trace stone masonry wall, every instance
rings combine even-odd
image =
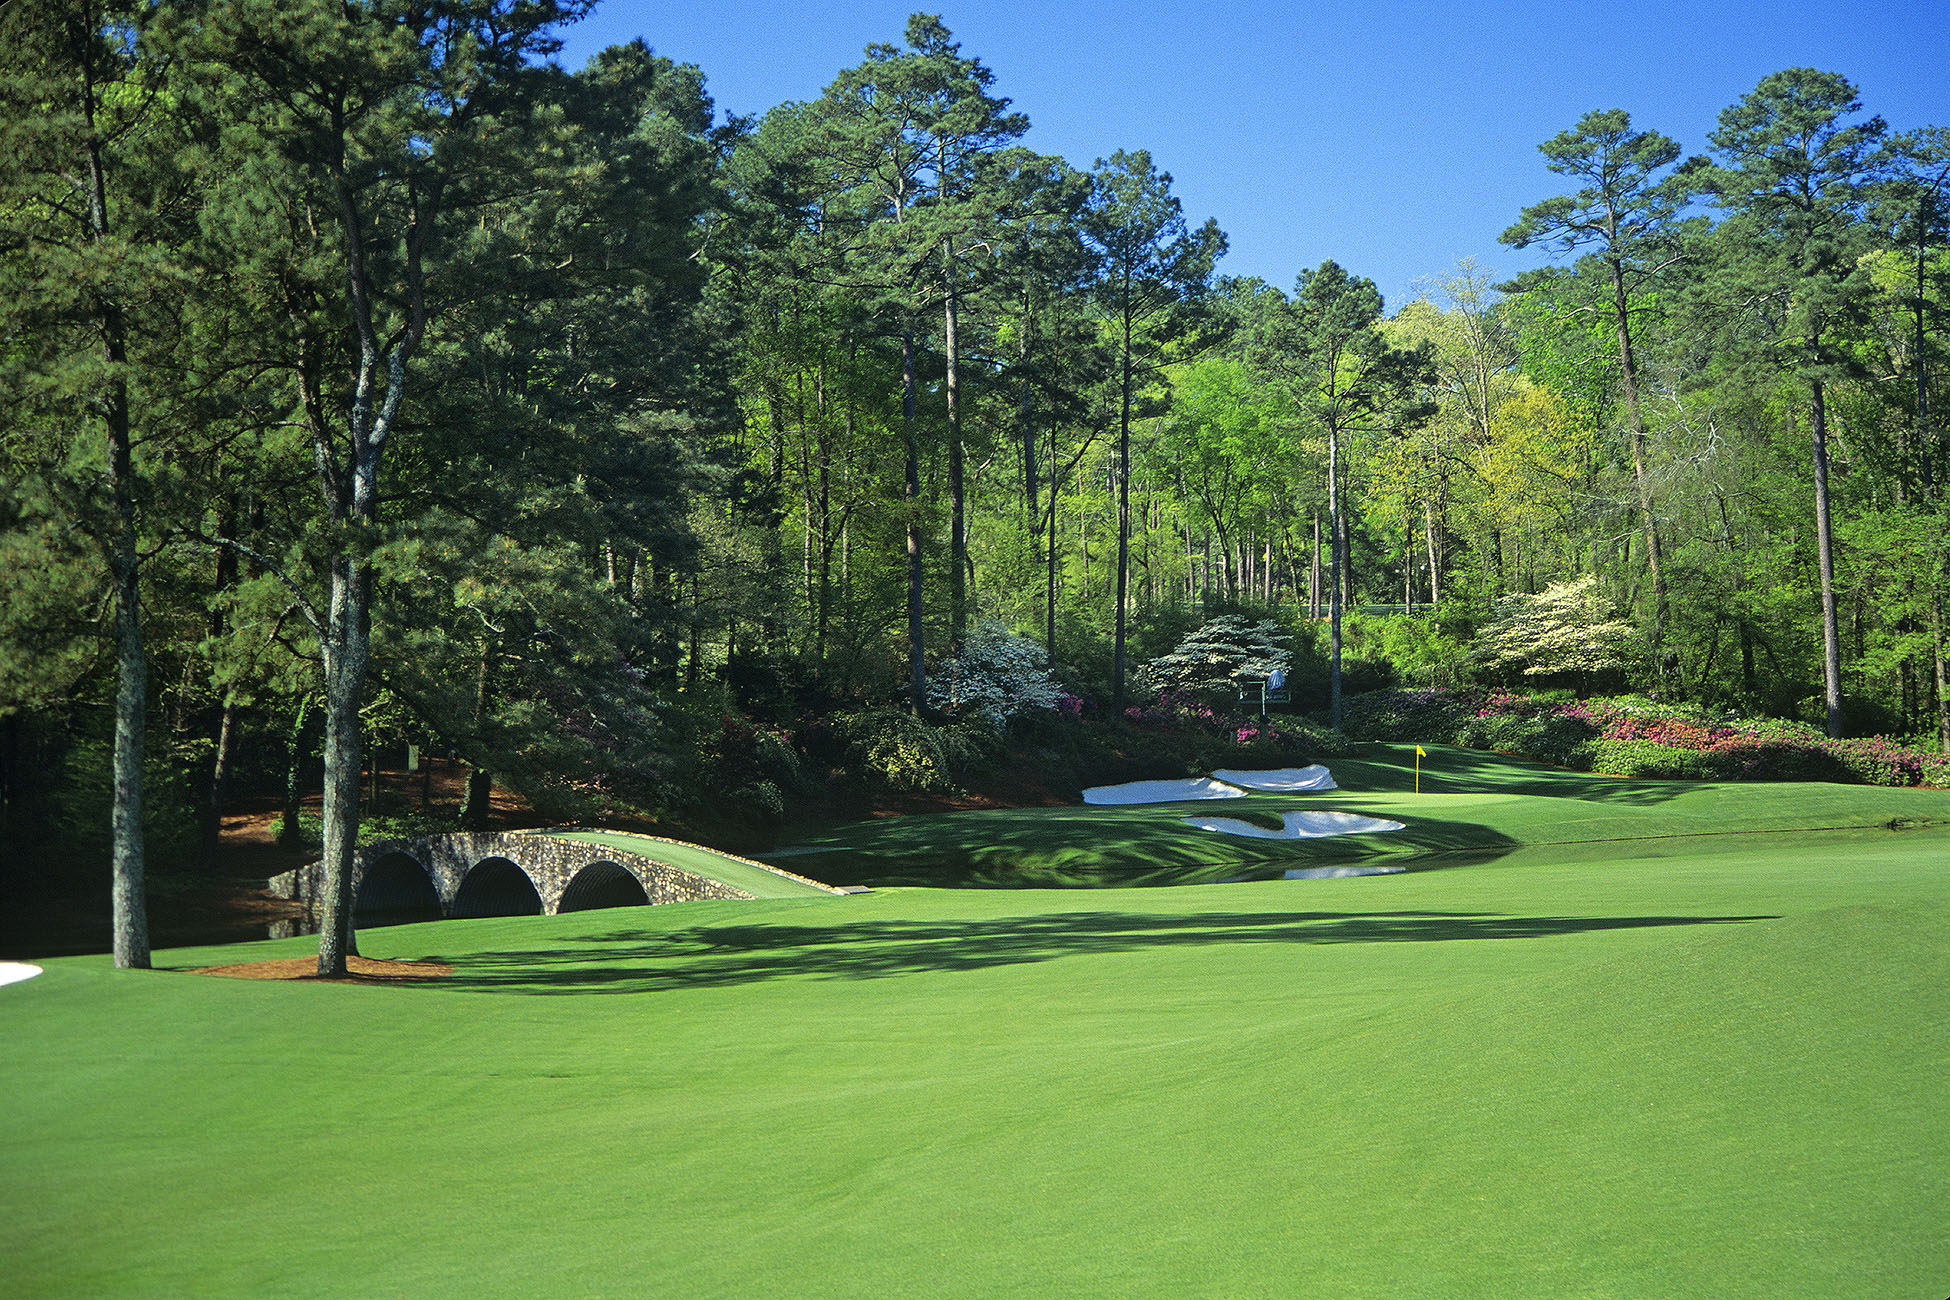
[[[461,832],[421,838],[387,841],[363,847],[354,854],[352,889],[355,898],[367,871],[379,861],[398,855],[412,859],[428,874],[444,914],[450,915],[463,881],[476,866],[490,858],[506,859],[524,872],[535,887],[545,914],[555,914],[567,888],[581,870],[597,862],[612,863],[631,873],[642,886],[650,904],[711,899],[749,899],[749,893],[631,851],[529,832]],[[320,862],[271,878],[269,888],[274,895],[303,902],[316,920],[323,881],[323,866]]]

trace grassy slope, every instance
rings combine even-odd
[[[1950,976],[1950,830],[1719,837],[1625,860],[1528,848],[1484,866],[1366,879],[1103,892],[901,890],[848,899],[701,904],[367,931],[372,955],[450,958],[460,971],[440,988],[300,986],[109,972],[100,958],[54,961],[44,977],[0,991],[7,1115],[0,1139],[0,1287],[9,1295],[432,1295],[937,1296],[1934,1296],[1950,1271],[1941,1207],[1950,1192],[1950,1034],[1940,992]],[[291,942],[164,956],[176,966],[306,949]],[[1537,809],[1505,799],[1491,830],[1515,841]],[[1718,820],[1743,821],[1731,794]]]
[[[830,883],[1008,886],[1183,884],[1276,874],[1291,866],[1406,859],[1439,850],[1471,863],[1498,860],[1530,846],[1591,845],[1577,852],[1613,855],[1608,842],[1675,836],[1721,836],[1825,828],[1871,828],[1900,822],[1950,825],[1950,791],[1819,784],[1640,781],[1566,771],[1466,749],[1430,747],[1419,794],[1414,792],[1413,746],[1365,745],[1331,764],[1339,791],[1127,808],[1077,807],[936,814],[836,828],[805,840],[779,862]],[[1302,841],[1247,840],[1186,828],[1179,820],[1187,815],[1276,815],[1290,808],[1340,809],[1401,821],[1402,832]]]
[[[757,898],[827,897],[827,891],[697,845],[680,844],[621,832],[549,832],[559,838],[588,842],[628,850],[652,859],[741,889]]]

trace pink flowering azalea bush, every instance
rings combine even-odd
[[[1484,690],[1375,691],[1350,698],[1344,711],[1344,730],[1351,739],[1435,742],[1523,755],[1569,768],[1655,778],[1845,781],[1885,785],[1950,785],[1950,759],[1882,738],[1830,739],[1814,728],[1785,720],[1714,717],[1700,711],[1632,696],[1581,700]]]

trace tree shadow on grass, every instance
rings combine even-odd
[[[873,921],[824,926],[727,924],[664,932],[629,927],[591,936],[579,946],[437,958],[454,965],[454,975],[437,983],[444,990],[533,994],[641,993],[750,984],[783,978],[868,979],[967,971],[1052,960],[1075,955],[1126,953],[1187,944],[1329,944],[1533,939],[1619,929],[1734,924],[1778,918],[1767,916],[1518,917],[1489,913],[1412,911],[1373,913],[1279,911],[1182,915],[1076,912],[964,922]]]

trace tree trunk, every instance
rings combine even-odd
[[[147,660],[140,615],[133,503],[127,484],[128,441],[125,422],[112,452],[117,458],[116,493],[123,518],[111,563],[115,584],[117,679],[113,762],[112,845],[112,916],[114,965],[119,969],[148,969],[151,962],[146,912],[143,769],[146,727]]]
[[[1424,502],[1429,575],[1428,589],[1431,607],[1438,606],[1440,602],[1440,548],[1437,515],[1432,502]]]
[[[1915,429],[1919,452],[1919,478],[1922,499],[1927,503],[1935,501],[1933,432],[1930,424],[1928,378],[1925,349],[1926,342],[1925,315],[1926,224],[1919,213],[1916,269],[1917,291],[1913,306],[1915,335],[1916,399]]]
[[[486,829],[490,810],[491,774],[488,769],[476,766],[470,772],[464,801],[459,816],[460,825],[465,829],[477,831]],[[484,639],[477,666],[476,696],[472,717],[478,745],[486,711],[490,662],[493,654],[493,643]]]
[[[235,730],[235,693],[226,691],[215,725],[212,757],[203,819],[202,856],[206,869],[213,867],[220,843]],[[232,546],[217,546],[215,560],[214,595],[208,628],[211,641],[215,643],[225,635],[227,620],[219,599],[237,581],[237,551]],[[218,536],[229,536],[235,526],[236,510],[226,502],[220,509],[216,522]]]
[[[1630,330],[1629,308],[1621,263],[1614,258],[1608,262],[1611,274],[1622,386],[1626,400],[1630,451],[1649,572],[1654,592],[1654,615],[1650,638],[1655,670],[1664,677],[1663,639],[1669,619],[1668,601],[1662,568],[1662,555],[1644,454],[1644,430],[1636,365]]]
[[[1351,569],[1351,511],[1346,500],[1340,500],[1337,510],[1338,517],[1335,530],[1341,599],[1344,607],[1353,605],[1354,585]]]
[[[1128,307],[1124,314],[1118,461],[1118,542],[1115,587],[1114,643],[1112,714],[1120,716],[1124,705],[1126,661],[1126,606],[1130,523],[1129,508],[1129,432],[1132,397],[1132,322]]]
[[[1415,543],[1412,523],[1407,529],[1404,541],[1403,604],[1404,615],[1413,614],[1413,575]]]
[[[1058,587],[1058,542],[1057,525],[1058,481],[1057,435],[1053,425],[1049,435],[1050,470],[1047,488],[1048,506],[1046,532],[1047,547],[1046,560],[1046,649],[1052,666],[1056,661],[1056,618]]]
[[[1330,728],[1339,731],[1342,724],[1342,634],[1344,558],[1344,521],[1341,510],[1338,477],[1338,431],[1330,424],[1327,429],[1328,463],[1328,503],[1330,530],[1330,569],[1328,586],[1330,613]]]
[[[234,698],[227,694],[220,715],[213,757],[204,819],[203,858],[206,868],[213,867],[221,842],[222,823],[227,799],[227,787],[234,749],[236,708]]]
[[[825,423],[822,418],[818,441],[817,490],[819,554],[814,643],[816,665],[824,665],[832,599],[832,574],[835,540],[832,524],[831,495],[831,452]],[[820,388],[820,404],[823,412],[825,401],[823,376]],[[849,431],[852,419],[850,409],[847,415]]]
[[[358,830],[362,739],[359,719],[370,656],[370,570],[351,554],[340,554],[333,563],[326,656],[322,881],[321,892],[319,976],[344,976],[349,955],[357,955],[352,923],[352,870]]]
[[[1323,571],[1321,541],[1322,537],[1320,516],[1316,511],[1313,517],[1312,544],[1309,578],[1309,612],[1312,619],[1320,618]]]
[[[287,739],[287,763],[282,818],[277,842],[280,847],[293,848],[303,843],[299,824],[303,787],[303,769],[307,754],[302,742],[310,707],[310,697],[300,697],[296,716]]]
[[[126,326],[120,306],[106,297],[96,300],[94,311],[108,377],[100,409],[107,429],[110,487],[116,514],[115,531],[110,548],[117,672],[112,780],[111,843],[112,947],[117,969],[145,969],[152,966],[146,913],[143,767],[146,732],[147,656],[140,611],[137,512],[132,456],[131,413],[127,380]],[[98,91],[91,57],[82,56],[83,106],[89,120],[84,152],[88,189],[88,238],[98,246],[110,237],[106,168],[93,121]],[[81,39],[92,45],[92,30]]]
[[[1946,644],[1943,609],[1940,594],[1933,588],[1930,603],[1932,626],[1934,673],[1936,704],[1936,723],[1940,752],[1950,755],[1950,679],[1946,667]]]
[[[902,411],[905,460],[905,484],[908,636],[910,709],[917,718],[924,713],[926,702],[923,608],[923,572],[921,542],[921,491],[918,440],[916,425],[916,365],[913,329],[911,323],[902,332],[903,395]]]
[[[950,574],[949,593],[950,613],[949,652],[959,652],[965,636],[967,612],[967,552],[963,449],[960,420],[959,385],[958,305],[954,282],[954,250],[952,237],[945,242],[947,284],[944,306],[945,394],[947,418],[950,513]],[[941,146],[945,157],[945,139]]]
[[[1835,739],[1842,736],[1845,724],[1842,705],[1839,626],[1834,577],[1833,539],[1830,515],[1826,412],[1824,387],[1820,379],[1811,382],[1812,449],[1815,486],[1818,556],[1823,614],[1824,676],[1827,734]]]
[[[1034,526],[1041,518],[1037,472],[1037,459],[1040,452],[1037,440],[1034,416],[1033,386],[1025,376],[1021,388],[1018,405],[1018,419],[1023,461],[1025,514]],[[1025,336],[1021,344],[1019,362],[1026,370],[1029,347],[1026,328]]]

